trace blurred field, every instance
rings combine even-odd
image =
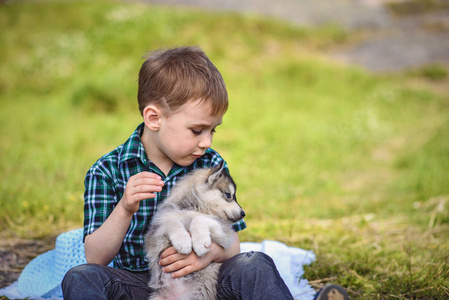
[[[222,72],[228,87],[231,106],[215,137],[213,147],[224,156],[238,185],[239,201],[247,213],[248,229],[241,233],[241,241],[279,240],[289,245],[313,250],[318,258],[306,271],[306,277],[317,288],[329,281],[346,286],[354,299],[441,299],[449,296],[449,97],[447,93],[434,93],[424,81],[448,82],[446,69],[436,66],[397,75],[372,75],[358,69],[339,65],[327,59],[322,52],[351,41],[354,37],[335,27],[301,28],[275,21],[233,14],[220,14],[133,4],[78,1],[1,3],[0,8],[0,210],[1,237],[43,238],[83,225],[83,182],[86,171],[99,157],[125,141],[140,122],[136,101],[137,75],[144,55],[148,50],[179,45],[200,45]]]

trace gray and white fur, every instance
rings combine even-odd
[[[223,168],[224,163],[222,161],[217,167],[198,169],[183,177],[173,188],[169,197],[158,207],[158,211],[154,216],[145,238],[145,248],[151,276],[149,286],[154,292],[149,299],[154,300],[170,299],[185,300],[207,300],[216,299],[216,288],[218,272],[221,264],[213,262],[203,270],[192,273],[180,278],[173,279],[170,275],[163,272],[159,262],[161,253],[172,245],[179,253],[188,254],[193,250],[200,257],[207,253],[212,242],[217,244],[227,249],[233,244],[235,236],[231,225],[244,217],[245,213],[236,200],[236,186],[233,180]]]

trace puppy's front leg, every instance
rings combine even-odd
[[[215,235],[219,236],[225,234],[221,228],[222,225],[216,220],[205,215],[201,215],[194,218],[191,223],[190,227],[190,231],[192,238],[192,243],[193,249],[198,256],[202,256],[208,252],[212,241],[216,242],[214,237]],[[217,239],[220,240],[220,238]]]
[[[184,226],[180,221],[171,219],[167,221],[167,233],[168,237],[176,251],[182,254],[187,254],[191,253],[192,249],[192,241],[190,236]]]

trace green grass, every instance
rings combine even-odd
[[[140,122],[136,101],[137,75],[144,55],[148,50],[179,45],[200,45],[223,73],[230,96],[230,108],[214,139],[214,146],[227,160],[238,186],[238,197],[247,214],[248,229],[241,233],[241,241],[279,240],[289,245],[314,250],[318,259],[306,269],[306,277],[317,288],[328,282],[335,282],[347,287],[353,299],[441,299],[449,296],[449,96],[414,84],[416,77],[436,77],[423,71],[409,75],[375,75],[328,60],[323,51],[351,41],[352,36],[335,27],[300,28],[277,21],[233,14],[208,13],[137,4],[67,1],[51,2],[37,1],[0,4],[0,137],[0,228],[3,238],[12,235],[30,238],[41,238],[83,225],[83,179],[88,168],[102,155],[125,141]],[[434,66],[439,81],[447,81],[445,68]]]

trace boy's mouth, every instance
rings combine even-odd
[[[196,155],[192,154],[192,156],[196,159],[201,157],[203,155]]]

